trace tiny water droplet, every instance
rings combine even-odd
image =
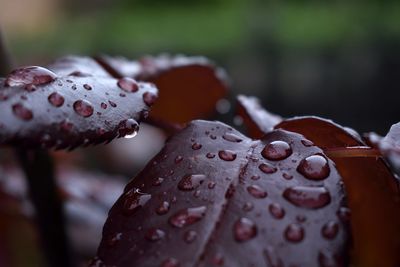
[[[239,219],[234,223],[233,231],[235,240],[239,242],[244,242],[249,240],[253,238],[257,235],[257,228],[253,221],[247,218],[243,217]]]
[[[258,198],[263,198],[267,197],[267,192],[260,187],[261,186],[255,185],[250,185],[252,186],[248,186],[247,189],[248,193],[252,195],[253,197]]]
[[[78,100],[74,102],[73,107],[73,108],[77,114],[84,117],[88,117],[92,115],[94,110],[92,105],[89,101],[85,100]]]
[[[202,145],[198,143],[194,143],[192,146],[193,151],[194,150],[198,150],[202,148]]]
[[[65,100],[64,101],[64,97],[58,93],[57,92],[53,92],[53,93],[49,95],[48,100],[50,104],[56,107],[59,107],[63,105]]]
[[[297,171],[302,174],[305,178],[312,180],[320,180],[324,179],[328,177],[330,173],[330,170],[327,159],[324,156],[320,155],[312,155],[302,160],[297,168]]]
[[[258,175],[255,175],[251,176],[251,179],[254,180],[259,180],[260,178],[260,176]]]
[[[322,236],[326,238],[327,239],[331,239],[335,238],[339,230],[339,224],[333,221],[329,221],[322,227],[321,232]]]
[[[169,209],[170,209],[170,205],[169,202],[165,201],[163,201],[156,209],[156,213],[159,215],[163,215],[167,213],[168,213]]]
[[[156,228],[151,228],[148,230],[147,231],[145,235],[145,238],[149,241],[153,242],[158,241],[164,238],[165,236],[165,232],[163,230]]]
[[[298,224],[294,224],[295,223],[288,225],[288,226],[285,230],[284,235],[286,239],[288,241],[296,243],[302,241],[304,237],[304,230],[302,226]]]
[[[14,115],[23,120],[28,121],[32,119],[33,118],[33,114],[32,111],[23,106],[21,103],[17,103],[12,106],[12,108]]]
[[[101,108],[104,109],[108,108],[107,107],[107,104],[103,102],[101,104]]]
[[[139,89],[139,87],[137,83],[134,79],[128,77],[124,77],[124,78],[119,79],[117,83],[118,87],[127,92],[133,93],[138,91]]]
[[[211,180],[208,184],[208,188],[210,189],[214,189],[216,185],[216,183],[212,181]]]
[[[316,209],[321,208],[329,204],[331,200],[330,192],[324,187],[318,187],[300,186],[291,187],[286,189],[283,193],[283,197],[288,201],[294,205],[300,207],[311,209]]]
[[[164,180],[164,178],[160,177],[159,177],[155,179],[152,184],[154,186],[160,186]]]
[[[197,222],[202,219],[205,215],[206,211],[206,207],[205,206],[202,206],[198,207],[183,209],[179,211],[169,218],[169,223],[173,226],[177,228],[180,228],[191,225]]]
[[[45,68],[36,66],[30,66],[28,67],[23,67],[15,70],[10,73],[6,78],[5,82],[5,86],[12,86],[41,85],[49,83],[55,80],[57,76],[56,74]]]
[[[210,138],[214,140],[217,138],[215,135],[211,134],[210,133]]]
[[[117,104],[110,100],[108,102],[111,106],[115,108],[116,106],[117,108]]]
[[[150,92],[145,92],[143,95],[143,99],[144,103],[148,106],[152,106],[155,102],[157,99],[157,95],[154,94]]]
[[[203,183],[206,178],[207,177],[203,174],[188,174],[184,176],[183,176],[179,183],[178,184],[178,189],[184,191],[189,191],[193,190],[197,188]]]
[[[281,141],[274,141],[265,146],[261,153],[264,158],[275,161],[278,160],[282,160],[288,157],[292,154],[292,150],[290,146],[287,142]]]
[[[218,152],[218,156],[221,157],[219,158],[225,161],[233,161],[235,160],[237,156],[235,152],[230,150],[221,150]]]
[[[271,174],[276,172],[277,170],[277,168],[272,165],[268,163],[263,163],[259,165],[259,169],[263,172],[267,174]]]
[[[289,180],[293,179],[293,176],[288,173],[284,172],[282,175],[283,178],[287,180]]]
[[[89,84],[85,84],[83,85],[84,89],[88,90],[92,90],[92,88]]]
[[[243,208],[242,206],[243,211],[249,212],[249,211],[253,210],[254,206],[253,203],[249,202],[246,202],[243,206]]]
[[[210,159],[215,158],[215,154],[213,153],[208,153],[207,152],[206,157]]]
[[[282,219],[285,215],[285,211],[281,206],[281,205],[277,203],[273,203],[269,205],[269,211],[272,216],[277,219]]]
[[[189,244],[195,241],[197,237],[197,232],[192,230],[188,230],[190,231],[185,232],[184,237],[184,241]]]
[[[134,188],[125,193],[125,199],[123,203],[123,214],[126,215],[131,215],[136,212],[139,208],[143,206],[151,199],[151,195],[150,194],[142,193],[137,189]]]
[[[243,141],[242,138],[241,138],[238,136],[232,133],[228,133],[230,132],[226,133],[222,136],[223,138],[224,139],[231,142],[239,142]]]

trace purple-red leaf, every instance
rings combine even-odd
[[[32,147],[40,147],[73,148],[83,144],[99,143],[111,140],[116,137],[135,133],[138,128],[138,123],[147,113],[157,94],[157,89],[149,83],[138,83],[131,78],[130,82],[136,86],[137,90],[128,90],[126,84],[121,85],[120,81],[102,74],[95,62],[85,58],[75,58],[71,57],[55,62],[51,68],[59,74],[41,67],[24,67],[13,71],[4,79],[0,79],[0,108],[2,115],[0,119],[0,144],[5,144]],[[82,66],[76,70],[75,66]]]
[[[317,146],[313,146],[301,135],[281,130],[275,130],[265,135],[263,139],[254,141],[220,122],[195,121],[168,141],[163,149],[125,189],[124,193],[111,210],[103,231],[103,238],[96,258],[91,265],[102,264],[109,266],[304,266],[342,266],[346,260],[346,246],[347,242],[346,219],[342,213],[347,209],[343,206],[344,195],[338,174],[334,165]]]

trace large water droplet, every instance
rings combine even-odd
[[[304,237],[304,230],[302,226],[298,224],[290,224],[285,230],[284,235],[286,239],[288,241],[296,243],[302,241]]]
[[[339,224],[333,221],[329,221],[322,227],[321,232],[322,236],[328,239],[332,239],[335,238],[339,230]]]
[[[139,124],[133,119],[132,118],[125,120],[120,123],[118,131],[120,136],[124,136],[124,138],[132,138],[136,136],[139,128]]]
[[[32,119],[33,118],[33,114],[32,111],[23,106],[21,103],[17,103],[12,106],[12,108],[14,115],[23,120],[27,121]]]
[[[253,238],[257,235],[257,228],[254,222],[247,218],[242,217],[235,222],[233,229],[234,237],[236,241],[240,242],[244,242],[249,240]]]
[[[137,189],[134,188],[125,193],[125,199],[123,203],[123,213],[126,215],[131,215],[136,212],[139,208],[143,206],[151,199],[151,195],[150,194],[142,193]]]
[[[179,265],[180,265],[178,260],[174,258],[169,258],[165,260],[161,263],[160,267],[179,267]]]
[[[273,203],[269,205],[269,211],[272,216],[277,219],[282,219],[285,215],[285,211],[281,206],[281,205],[277,203]]]
[[[163,215],[167,213],[168,213],[169,209],[170,209],[170,205],[169,202],[165,201],[163,201],[156,209],[156,213],[159,215]]]
[[[17,69],[13,71],[6,77],[5,84],[7,86],[13,86],[40,85],[49,83],[55,80],[57,76],[56,74],[45,68],[36,66],[31,66],[29,67],[25,67]]]
[[[235,152],[230,150],[222,150],[218,152],[218,157],[219,155],[220,159],[227,161],[233,161],[235,160],[237,156]]]
[[[222,136],[223,138],[224,139],[231,142],[241,142],[242,140],[243,139],[238,136],[232,133],[226,132],[228,133],[226,133]]]
[[[206,178],[207,177],[203,174],[190,174],[183,176],[183,177],[178,184],[178,189],[182,190],[183,191],[190,191],[195,189],[201,185],[204,181]]]
[[[194,143],[192,146],[193,151],[194,150],[198,150],[201,149],[202,145],[198,143]]]
[[[84,89],[88,90],[92,90],[92,88],[89,84],[85,84],[83,85]]]
[[[288,157],[292,154],[292,150],[290,146],[287,142],[281,141],[274,141],[265,146],[261,153],[263,157],[269,160],[282,160]]]
[[[259,169],[263,172],[267,174],[271,174],[276,172],[277,170],[277,168],[272,165],[268,163],[263,163],[259,165]]]
[[[94,110],[92,105],[89,101],[85,100],[78,100],[74,102],[73,107],[76,113],[84,117],[88,117],[92,115]]]
[[[189,244],[193,242],[194,242],[197,237],[197,232],[192,230],[188,230],[190,231],[185,232],[184,237],[184,241]]]
[[[202,219],[205,215],[206,211],[206,207],[204,206],[199,206],[201,207],[190,208],[184,209],[179,211],[169,218],[169,223],[173,226],[179,228],[180,228],[191,225],[197,222]]]
[[[330,173],[330,169],[327,160],[324,156],[320,155],[312,155],[302,160],[297,168],[297,171],[302,174],[305,178],[313,180],[320,180],[324,179],[328,177]]]
[[[163,230],[156,228],[151,228],[146,232],[145,237],[148,241],[154,242],[160,240],[165,237],[165,232]]]
[[[63,96],[56,92],[53,92],[53,93],[49,95],[48,99],[49,103],[56,107],[59,107],[63,105],[64,101],[65,101]]]
[[[152,106],[155,102],[157,99],[157,95],[154,94],[150,92],[147,92],[143,94],[143,100],[147,106]]]
[[[248,186],[247,189],[248,193],[250,193],[253,197],[258,198],[263,198],[267,197],[267,192],[259,186],[257,185],[250,185],[252,186]]]
[[[316,209],[321,208],[329,204],[331,200],[330,194],[325,187],[318,187],[298,186],[287,188],[283,194],[284,198],[294,205],[300,207],[311,209]]]
[[[123,90],[127,92],[137,92],[139,88],[138,84],[137,83],[134,79],[126,77],[119,79],[117,83],[119,87]]]

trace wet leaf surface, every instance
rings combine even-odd
[[[118,80],[110,77],[103,76],[100,67],[93,67],[97,63],[90,59],[69,57],[55,62],[51,68],[59,74],[41,67],[24,67],[13,71],[4,79],[0,79],[0,109],[2,113],[0,120],[0,144],[31,147],[54,147],[58,149],[73,148],[78,146],[109,141],[116,137],[134,134],[138,129],[138,124],[146,115],[157,94],[157,89],[149,83],[137,83],[138,89],[134,92],[128,92],[118,84]],[[82,66],[76,70],[75,66]]]
[[[325,266],[340,266],[346,262],[346,248],[348,237],[345,221],[336,213],[344,208],[344,195],[340,177],[334,165],[317,146],[303,145],[305,139],[302,135],[280,130],[271,131],[261,140],[252,140],[226,125],[218,122],[195,121],[168,141],[162,151],[127,186],[123,194],[111,210],[103,231],[103,238],[96,257],[91,265],[101,264],[116,266]],[[307,159],[313,156],[317,159]]]

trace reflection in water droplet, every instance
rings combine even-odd
[[[222,136],[223,138],[224,139],[231,142],[240,142],[243,140],[240,137],[232,133],[226,132],[228,133],[226,133]]]
[[[178,189],[184,191],[190,191],[195,189],[201,185],[204,181],[206,178],[207,177],[203,174],[188,174],[184,176],[183,177],[178,184]]]
[[[321,230],[321,232],[322,236],[328,239],[332,239],[335,238],[339,230],[339,224],[333,221],[330,221],[326,223]]]
[[[285,215],[285,211],[281,206],[281,205],[277,203],[273,203],[269,205],[269,211],[272,216],[277,219],[282,219]]]
[[[218,152],[218,156],[221,157],[219,158],[225,161],[233,161],[235,160],[237,156],[235,152],[230,150],[221,150]]]
[[[244,242],[249,240],[253,238],[257,235],[257,228],[253,221],[247,218],[242,217],[235,222],[233,229],[234,237],[236,241],[240,242]]]
[[[55,80],[57,76],[56,74],[45,68],[36,66],[30,66],[28,67],[23,67],[15,70],[10,73],[6,78],[5,82],[5,86],[16,86],[41,85],[49,83]]]
[[[295,242],[296,243],[302,241],[304,237],[304,230],[302,226],[298,224],[290,224],[286,229],[284,233],[285,239],[291,242]]]
[[[119,136],[125,136],[123,137],[128,139],[136,136],[139,128],[139,124],[134,119],[130,118],[130,119],[125,120],[120,123],[119,126],[118,130]]]
[[[93,113],[93,107],[89,101],[85,100],[78,100],[74,102],[73,107],[76,113],[80,115],[80,116],[87,117],[91,116]]]
[[[329,204],[331,200],[330,194],[325,187],[318,187],[298,186],[288,188],[283,192],[283,197],[291,203],[296,206],[311,209],[316,209],[321,208]]]
[[[263,157],[269,160],[282,160],[288,157],[292,154],[292,150],[290,146],[287,142],[281,141],[274,141],[265,146],[261,153]]]
[[[126,215],[131,215],[135,213],[139,208],[143,206],[151,199],[151,195],[150,194],[142,193],[137,189],[134,188],[125,193],[125,198],[123,202],[123,208],[122,206],[123,214]]]
[[[128,77],[124,77],[124,78],[119,79],[117,83],[118,87],[127,92],[131,92],[133,93],[138,91],[139,89],[139,87],[137,83],[134,79]]]
[[[168,213],[169,209],[170,209],[170,205],[169,202],[165,201],[163,201],[156,209],[156,213],[159,215],[163,215],[167,213]]]
[[[165,236],[165,232],[163,230],[156,228],[151,228],[146,232],[145,237],[148,241],[154,242],[163,239]]]
[[[248,186],[247,189],[248,193],[250,193],[253,197],[258,198],[263,198],[267,197],[267,192],[260,187],[261,186],[255,185],[250,185],[252,186]]]
[[[277,170],[277,168],[272,165],[268,163],[263,163],[259,165],[259,169],[263,172],[267,174],[271,174],[276,172]]]
[[[58,93],[57,92],[53,92],[53,93],[49,95],[48,100],[50,104],[56,107],[59,107],[63,105],[64,101],[64,97]]]
[[[184,209],[179,211],[169,218],[169,223],[173,226],[179,228],[180,228],[191,225],[197,222],[202,219],[205,215],[206,211],[206,207],[204,206],[199,206],[201,207],[190,208]]]
[[[33,114],[32,111],[23,106],[21,103],[17,103],[12,106],[12,108],[14,115],[23,120],[28,121],[32,119],[33,118]]]
[[[302,174],[305,178],[312,180],[320,180],[324,179],[328,177],[330,173],[330,169],[327,160],[324,156],[320,155],[312,155],[302,160],[297,168],[297,171]]]

